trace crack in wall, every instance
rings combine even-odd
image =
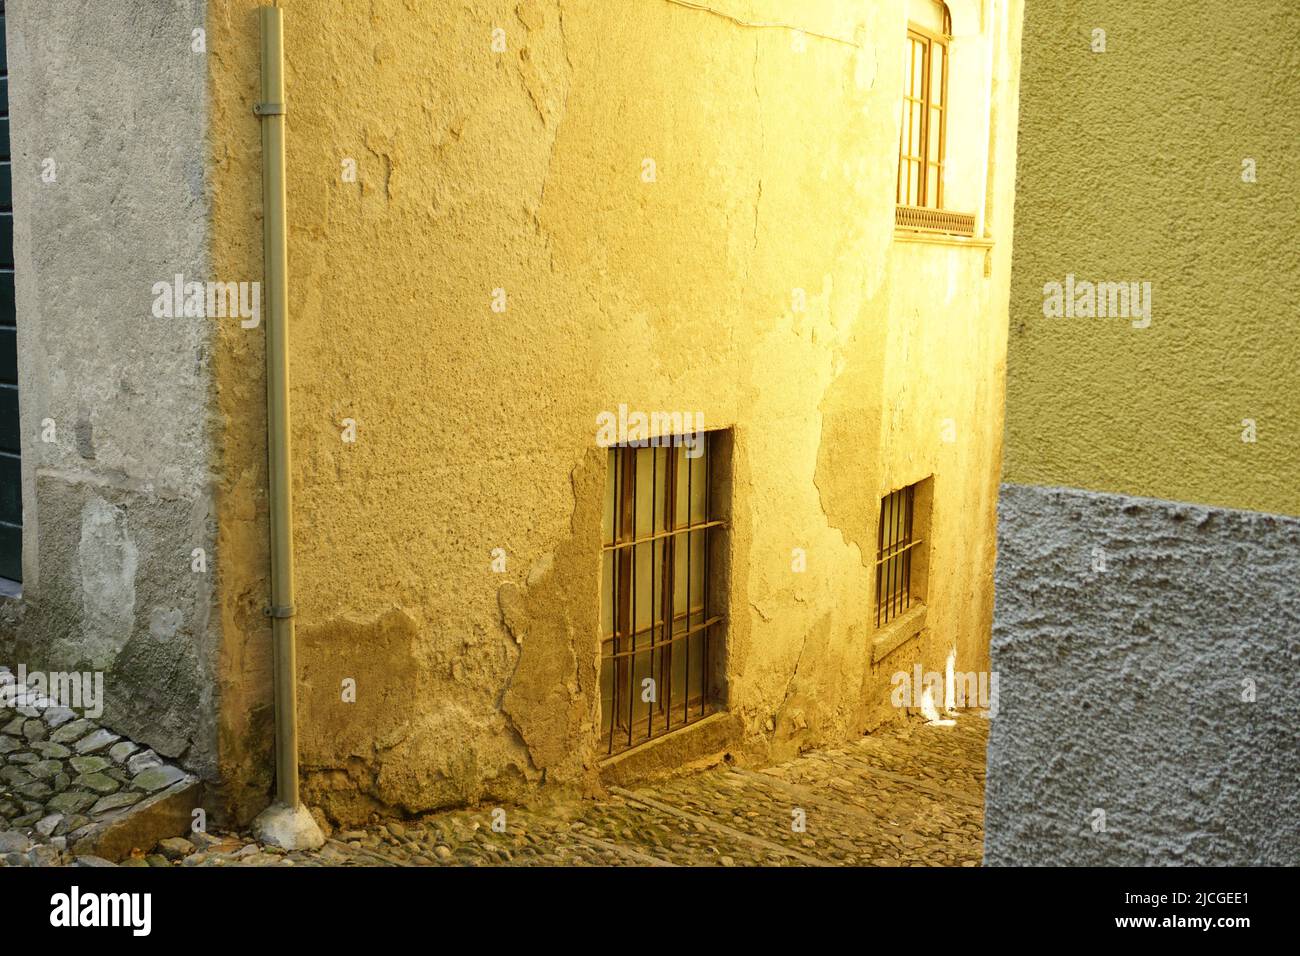
[[[690,0],[664,0],[664,2],[688,9],[706,13],[725,20],[742,28],[763,30],[764,29],[788,31],[837,43],[860,49],[860,44],[855,41],[782,22],[766,22],[748,21],[710,6]]]

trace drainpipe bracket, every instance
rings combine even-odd
[[[292,605],[286,606],[272,606],[264,609],[264,614],[269,617],[276,619],[287,619],[293,617],[296,613],[296,608]]]
[[[261,102],[254,105],[253,111],[255,115],[262,116],[284,115],[286,112],[285,103]]]

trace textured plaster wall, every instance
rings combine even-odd
[[[991,726],[986,816],[986,862],[1022,865],[1293,865],[1300,857],[1299,800],[1300,742],[1294,676],[1300,669],[1300,519],[1069,489],[1004,485],[999,505],[1000,526],[993,656],[1000,678],[999,714]],[[1094,832],[1097,810],[1104,811],[1105,832]]]
[[[6,5],[14,167],[15,241],[24,510],[24,575],[22,599],[5,602],[3,631],[6,659],[36,669],[83,669],[105,671],[107,724],[210,776],[215,772],[212,575],[191,572],[191,551],[202,547],[215,564],[210,462],[212,327],[202,318],[157,319],[152,314],[153,284],[178,274],[207,280],[209,206],[205,192],[207,90],[205,57],[192,51],[192,31],[205,26],[205,2],[13,0]]]
[[[1283,0],[1182,3],[1042,0],[1027,9],[1007,393],[1006,456],[1001,500],[992,664],[1000,679],[1000,712],[990,738],[986,822],[987,860],[1023,864],[1294,864],[1298,854],[1295,782],[1300,773],[1296,696],[1300,489],[1295,480],[1300,427],[1300,351],[1291,317],[1300,287],[1300,259],[1293,237],[1297,166],[1300,8]],[[1151,325],[1136,329],[1129,318],[1050,318],[1043,316],[1044,284],[1070,275],[1091,281],[1152,283]],[[1105,53],[1092,52],[1095,28],[1105,30]],[[1095,810],[1105,811],[1107,832],[1093,832]],[[1246,159],[1253,160],[1257,182],[1243,182]]]
[[[1020,4],[957,2],[973,75],[999,74],[993,184],[972,179],[971,202],[991,205],[992,249],[895,242],[893,216],[906,14],[903,2],[713,2],[714,13],[658,0],[332,3],[287,0],[291,351],[304,797],[341,821],[380,811],[523,795],[541,782],[592,787],[596,774],[600,516],[607,456],[595,447],[596,415],[626,402],[632,409],[703,411],[707,427],[734,429],[728,601],[727,706],[741,731],[735,745],[758,760],[855,734],[891,716],[888,676],[921,657],[937,668],[955,646],[962,670],[986,661],[1009,262]],[[240,814],[264,800],[270,762],[268,630],[260,612],[266,596],[265,447],[261,335],[223,327],[215,364],[224,429],[220,494],[223,767]],[[259,271],[261,243],[255,4],[239,0],[210,9],[215,251],[222,275]],[[870,664],[872,572],[880,494],[933,473],[936,484],[931,631],[873,668]],[[989,156],[989,115],[976,110],[951,135],[982,160]],[[793,30],[744,28],[733,20],[787,23],[840,39],[807,36],[801,53]],[[792,548],[807,549],[808,571],[792,573]],[[492,573],[491,550],[507,551],[506,573]],[[340,700],[345,678],[356,680],[356,703]],[[357,442],[341,441],[344,419],[356,421]],[[491,50],[493,28],[505,30],[506,52]],[[496,288],[508,295],[506,312],[490,309]],[[656,182],[642,181],[645,159],[655,161]]]
[[[1300,249],[1294,240],[1294,197],[1300,189],[1300,7],[1289,0],[1198,0],[1174,5],[1160,0],[1038,0],[1026,10],[1024,75],[1008,378],[1005,481],[1073,486],[1294,515],[1300,514],[1300,485],[1295,479],[1300,433],[1300,345],[1295,334],[1295,304],[1300,298]],[[1154,290],[1151,326],[1136,330],[1124,319],[1043,318],[1043,285],[1071,273],[1091,281],[1151,281]],[[1107,52],[1091,53],[1092,30],[1106,30]],[[1242,442],[1243,418],[1256,421],[1258,442]],[[1256,160],[1257,183],[1242,182],[1243,159]]]

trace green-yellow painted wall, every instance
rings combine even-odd
[[[1219,0],[1173,4],[1154,0],[1036,0],[1026,11],[1004,480],[1067,486],[1300,515],[1297,450],[1300,446],[1300,345],[1295,311],[1300,295],[1300,245],[1295,242],[1296,195],[1300,193],[1300,10],[1291,0],[1242,0],[1226,18]],[[1152,282],[1152,324],[1139,330],[1123,319],[1044,318],[1043,285],[1071,273],[1088,280]],[[1093,29],[1106,30],[1106,53],[1092,53]],[[1244,159],[1256,160],[1257,183],[1242,182]],[[1255,421],[1257,441],[1242,442],[1246,418]]]
[[[292,418],[305,799],[337,818],[524,794],[542,782],[592,786],[596,773],[599,529],[606,456],[595,447],[596,414],[618,408],[703,411],[707,427],[734,429],[727,703],[745,755],[761,760],[852,735],[889,718],[889,675],[914,663],[986,667],[1009,273],[1020,2],[954,2],[973,91],[998,72],[993,119],[977,93],[955,127],[953,189],[986,212],[991,246],[897,242],[893,221],[906,11],[904,1],[713,2],[714,13],[660,0],[483,2],[286,0],[285,17],[288,97]],[[218,543],[224,648],[220,716],[227,804],[240,814],[253,810],[269,779],[269,685],[261,338],[227,328],[217,365],[223,450]],[[214,256],[223,277],[260,274],[256,18],[252,1],[232,0],[211,15]],[[928,634],[874,667],[870,659],[873,566],[880,495],[933,474],[936,492]],[[816,30],[800,53],[793,30],[743,27],[730,18]],[[357,680],[357,703],[340,702],[342,679]],[[792,548],[807,549],[808,571],[792,573]],[[509,554],[506,574],[490,570],[495,547]],[[506,30],[507,52],[491,51],[492,28]],[[357,422],[356,444],[340,441],[344,418]],[[495,288],[507,290],[507,312],[490,310]],[[342,180],[343,160],[357,161],[358,183]],[[657,182],[642,181],[644,159],[656,161]],[[793,309],[794,289],[807,290],[807,310]]]

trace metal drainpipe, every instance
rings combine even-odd
[[[261,100],[253,109],[260,118],[262,145],[265,300],[267,304],[265,335],[267,386],[268,469],[271,564],[271,608],[274,667],[276,802],[254,822],[260,838],[290,849],[321,845],[323,836],[299,799],[292,523],[291,463],[289,433],[287,293],[287,248],[282,10],[274,6],[259,7],[261,39]]]

